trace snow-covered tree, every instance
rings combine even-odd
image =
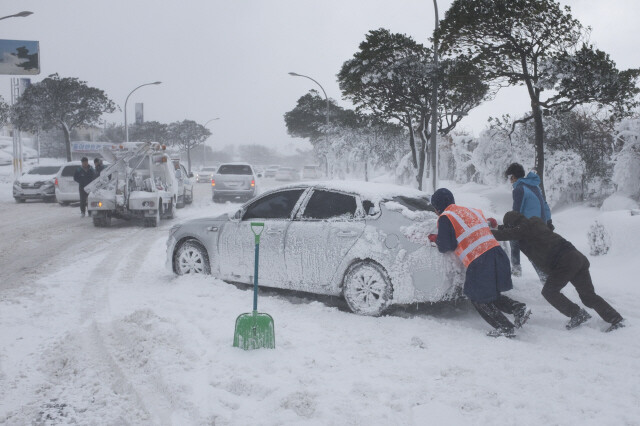
[[[636,69],[619,71],[607,54],[585,43],[588,32],[570,13],[570,7],[561,8],[559,3],[553,0],[455,0],[447,12],[436,36],[445,52],[469,56],[483,72],[486,81],[503,85],[525,85],[530,100],[531,112],[513,124],[534,121],[536,158],[536,168],[544,180],[545,162],[545,143],[543,117],[569,111],[579,105],[592,103],[607,107],[617,116],[625,115],[638,104],[636,96],[640,91],[636,86],[640,70]]]
[[[603,225],[597,220],[591,226],[587,236],[588,236],[588,239],[590,247],[590,255],[595,256],[604,255],[608,253],[610,249],[611,243],[611,238]]]
[[[0,127],[4,126],[8,123],[9,119],[10,108],[8,104],[4,101],[4,97],[0,96]]]
[[[212,134],[206,127],[191,120],[184,120],[181,122],[175,122],[168,125],[168,135],[169,139],[173,145],[179,148],[180,152],[183,152],[187,154],[188,171],[191,172],[191,150],[200,145]]]
[[[115,109],[115,105],[107,96],[103,90],[87,86],[86,82],[75,78],[61,78],[55,73],[40,82],[32,84],[20,97],[12,109],[12,123],[17,127],[23,130],[34,132],[46,131],[55,128],[60,128],[64,134],[67,161],[71,161],[71,151],[70,136],[73,129],[98,124],[101,117],[104,113],[112,113]]]
[[[545,171],[545,176],[547,180],[547,189],[546,198],[550,208],[556,206],[582,200],[583,198],[583,183],[585,172],[585,164],[580,155],[573,151],[565,151],[559,150],[548,155],[547,168]]]
[[[616,156],[612,179],[618,190],[619,191],[637,200],[640,200],[640,140],[637,136],[629,138],[620,152]]]

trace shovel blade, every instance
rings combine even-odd
[[[275,334],[273,318],[268,314],[255,312],[242,314],[237,317],[236,322],[233,346],[241,348],[245,350],[250,350],[262,348],[267,348],[271,349],[275,348]]]

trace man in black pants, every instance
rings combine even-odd
[[[589,260],[569,242],[549,229],[548,225],[539,217],[527,218],[517,211],[511,211],[505,214],[502,226],[492,232],[497,240],[517,240],[523,253],[527,256],[531,262],[548,275],[542,291],[543,297],[555,308],[570,319],[566,325],[567,329],[575,328],[588,320],[591,316],[586,311],[566,297],[561,291],[569,281],[573,284],[583,304],[588,307],[593,309],[607,322],[612,325],[605,331],[610,331],[624,326],[623,319],[619,313],[601,297],[596,295],[589,271]]]
[[[80,204],[81,216],[84,217],[87,206],[87,200],[88,194],[84,190],[85,186],[91,182],[96,177],[94,169],[89,165],[88,157],[83,157],[81,160],[81,166],[75,171],[74,175],[74,179],[79,185]]]

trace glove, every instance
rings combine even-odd
[[[436,234],[429,234],[428,236],[428,240],[433,243],[435,243],[438,235]]]
[[[552,220],[548,220],[547,223],[548,228],[552,231],[554,231],[555,227],[552,223]]]
[[[489,224],[490,228],[494,229],[498,227],[497,220],[491,217],[487,219],[487,223]]]

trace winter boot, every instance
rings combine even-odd
[[[526,308],[526,306],[521,306],[514,311],[514,324],[516,328],[520,328],[526,323],[529,318],[531,314],[531,310]]]
[[[583,309],[580,309],[578,313],[572,317],[566,325],[566,330],[570,330],[579,326],[591,318],[591,315]]]
[[[621,328],[625,326],[625,322],[623,318],[621,317],[617,318],[619,319],[614,320],[614,322],[604,331],[606,332],[610,332],[616,329]]]
[[[511,269],[511,274],[516,277],[521,277],[522,273],[522,269],[521,265],[513,265]]]
[[[489,330],[491,331],[487,332],[487,336],[492,337],[499,337],[503,336],[509,338],[513,338],[515,337],[515,333],[513,328],[496,328],[498,329]]]

